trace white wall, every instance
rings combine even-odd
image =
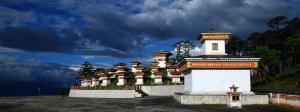
[[[92,81],[91,87],[93,87],[99,85],[99,81],[97,79],[96,81]]]
[[[143,84],[143,78],[139,79],[136,79],[136,83],[134,84],[141,85]]]
[[[209,70],[193,69],[191,75],[188,75],[184,77],[188,79],[184,82],[188,85],[185,86],[185,90],[190,91],[191,95],[192,94],[225,94],[229,91],[229,87],[233,85],[233,84],[238,87],[238,91],[242,92],[242,94],[249,94],[251,93],[250,74],[250,70],[242,70],[238,69],[234,70],[219,70],[213,69]],[[190,90],[192,88],[191,92]]]
[[[131,69],[133,73],[136,73],[137,71],[135,67],[132,67]]]
[[[185,71],[184,74],[184,91],[191,91],[193,86],[192,85],[192,77],[190,69],[189,71]]]
[[[72,90],[71,88],[69,95],[69,97],[81,97],[98,98],[134,98],[135,96],[134,97],[135,93],[135,90]]]
[[[158,61],[159,62],[158,66],[161,68],[165,68],[166,66],[166,57],[162,57],[158,56],[153,58],[155,59],[154,60]]]
[[[226,55],[225,50],[225,40],[205,40],[202,46],[203,53],[201,54],[208,55]],[[212,43],[218,43],[218,50],[212,50]]]
[[[172,77],[172,83],[181,83],[180,77]]]
[[[175,94],[173,93],[178,93],[183,92],[183,90],[184,86],[182,85],[160,85],[158,86],[141,86],[141,90],[145,93],[150,96],[171,96]]]

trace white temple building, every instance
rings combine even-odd
[[[254,58],[235,56],[230,56],[225,53],[225,40],[229,39],[231,33],[225,32],[218,32],[213,31],[209,32],[205,32],[200,35],[198,39],[202,45],[203,55],[193,57],[189,58],[186,58],[178,64],[178,70],[184,74],[184,91],[188,94],[227,94],[229,86],[235,85],[239,87],[239,91],[245,94],[252,94],[250,80],[251,70],[258,67],[258,62],[261,58]]]

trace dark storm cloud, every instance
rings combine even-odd
[[[68,66],[59,64],[43,63],[40,62],[32,59],[23,61],[18,59],[17,57],[2,55],[0,55],[0,80],[13,81],[35,82],[39,82],[42,81],[46,83],[56,82],[62,83],[60,82],[66,81],[70,81],[70,79],[74,79],[74,77],[78,74],[74,71],[70,69],[68,69]],[[0,83],[3,84],[8,84],[6,83]]]
[[[177,37],[184,39],[195,39],[199,33],[210,29],[211,24],[215,24],[218,31],[228,31],[245,38],[252,32],[266,30],[266,24],[269,19],[275,16],[284,15],[291,18],[299,15],[299,1],[293,0],[282,1],[280,0],[240,0],[236,1],[232,0],[179,0],[175,1],[165,0],[146,0],[141,2],[131,1],[104,1],[86,0],[82,1],[76,0],[56,0],[49,3],[45,0],[44,2],[38,2],[34,0],[29,0],[25,2],[12,0],[14,1],[4,1],[0,2],[0,13],[0,18],[2,30],[1,29],[0,45],[2,46],[30,51],[77,53],[89,55],[99,55],[117,57],[124,57],[137,56],[132,51],[138,52],[146,46],[157,41],[170,39]],[[45,25],[49,26],[48,30],[32,30],[33,26]],[[62,29],[68,30],[69,33],[65,34]],[[7,27],[15,27],[13,28],[5,28]]]
[[[28,51],[32,51],[37,52],[37,51],[46,52],[72,52],[75,46],[76,40],[80,39],[79,38],[76,33],[73,32],[68,29],[64,29],[62,30],[60,35],[51,27],[47,27],[36,30],[26,27],[8,27],[1,30],[0,31],[0,45],[3,46],[7,47],[20,49]]]
[[[0,55],[0,78],[1,82],[0,85],[0,89],[6,91],[1,91],[0,96],[5,96],[10,95],[8,96],[17,95],[37,95],[37,88],[41,88],[42,90],[48,94],[58,94],[58,91],[63,88],[69,87],[74,81],[75,77],[77,76],[77,72],[74,71],[68,68],[69,67],[64,65],[58,64],[51,64],[41,63],[35,60],[28,60],[22,61],[15,57],[10,56]]]
[[[26,51],[39,52],[50,52],[69,53],[73,53],[85,55],[96,55],[109,56],[121,58],[134,57],[139,56],[143,57],[143,55],[140,55],[129,52],[130,48],[130,40],[127,38],[121,38],[116,41],[114,37],[105,38],[101,39],[101,42],[96,44],[91,42],[87,43],[81,43],[85,41],[76,33],[72,30],[68,29],[63,29],[59,32],[55,31],[52,27],[48,27],[35,30],[27,27],[7,27],[0,31],[0,45],[9,48],[21,49]],[[91,50],[98,47],[103,47],[101,46],[106,46],[102,49]],[[92,44],[94,44],[97,46],[91,46],[90,48],[86,48]],[[89,38],[92,40],[98,41],[97,39]],[[108,49],[107,46],[110,47],[114,49]],[[90,32],[89,29],[89,34],[94,34]],[[123,41],[129,41],[126,43]],[[124,43],[120,43],[120,41]],[[97,32],[100,33],[102,32]]]
[[[121,51],[111,50],[105,50],[93,51],[85,50],[81,53],[84,54],[99,56],[99,55],[102,56],[114,57],[121,58],[128,58],[137,57],[142,57],[140,58],[145,57],[147,56],[145,54],[141,54],[128,52]]]

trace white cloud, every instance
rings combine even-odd
[[[83,56],[82,57],[82,58],[87,59],[94,59],[95,57],[96,56],[85,55]]]
[[[157,0],[145,0],[143,6],[143,8],[147,10],[147,9],[151,9],[155,8],[159,6],[159,1]]]
[[[202,48],[198,47],[196,47],[190,51],[192,57],[193,56],[198,56],[202,54]]]
[[[32,11],[24,11],[24,12],[9,8],[1,6],[0,7],[0,28],[8,26],[21,26],[28,23],[35,23],[37,20],[35,13]],[[7,23],[5,24],[2,23]]]
[[[77,72],[80,70],[80,67],[70,66],[72,67],[68,67],[69,69],[74,71]]]
[[[195,47],[193,48],[195,49],[190,50],[190,55],[193,56],[198,56],[204,54],[202,52],[202,48],[201,48],[197,46]],[[172,51],[171,52],[173,55],[174,56],[178,55],[177,54],[177,49],[176,48]]]
[[[0,46],[0,52],[3,53],[12,53],[10,52],[18,53],[23,52],[25,51],[17,49],[5,47]]]

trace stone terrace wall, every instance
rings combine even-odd
[[[69,95],[69,97],[81,97],[98,98],[134,98],[135,96],[135,90],[77,90],[71,89]]]
[[[172,97],[182,104],[191,104],[189,105],[198,104],[227,104],[228,98],[228,96],[226,95],[190,95],[180,94],[176,94]],[[269,100],[268,95],[242,95],[242,100],[241,98],[242,104],[243,105],[261,104],[268,104],[269,102]]]
[[[282,94],[270,93],[270,102],[274,104],[284,105],[288,106],[292,106],[295,107],[300,108],[300,95],[296,95]]]
[[[141,86],[141,90],[145,93],[150,96],[172,96],[175,94],[173,93],[183,92],[184,90],[184,86],[182,85],[159,85],[155,86]]]

